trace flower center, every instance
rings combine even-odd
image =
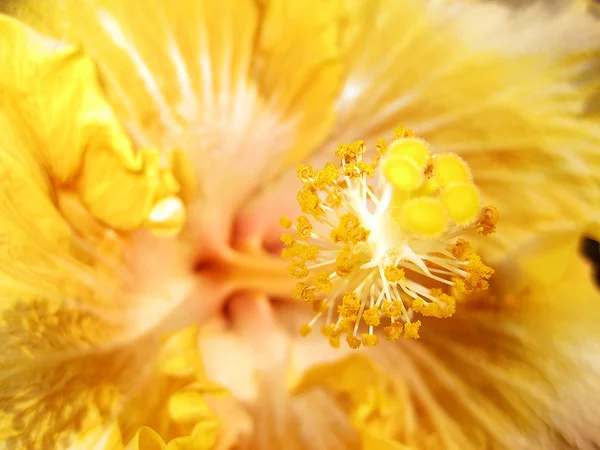
[[[376,329],[382,326],[385,339],[394,342],[403,334],[405,338],[418,338],[421,322],[416,316],[447,318],[455,312],[457,299],[475,290],[486,290],[492,271],[460,236],[473,232],[487,235],[494,231],[498,216],[494,206],[481,207],[478,191],[473,182],[470,170],[462,159],[452,154],[430,154],[427,143],[414,137],[409,129],[399,128],[389,146],[384,140],[378,141],[372,163],[365,162],[366,144],[362,141],[340,145],[335,153],[341,162],[337,165],[328,162],[322,170],[304,164],[296,171],[302,183],[297,198],[303,214],[293,221],[282,216],[281,227],[295,230],[295,236],[288,232],[282,235],[282,257],[291,261],[288,267],[289,273],[302,280],[295,287],[292,298],[310,303],[315,313],[314,318],[299,330],[303,336],[309,334],[318,321],[324,322],[321,330],[335,348],[344,334],[350,348],[375,345],[380,341]]]

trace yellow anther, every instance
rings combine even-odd
[[[370,234],[370,231],[365,229],[365,228],[361,226],[356,228],[349,232],[348,237],[350,242],[354,244],[356,244],[360,242],[365,242],[368,238]]]
[[[387,301],[383,302],[382,307],[382,311],[386,316],[394,319],[399,318],[403,310],[403,305],[401,301],[395,300],[393,301]]]
[[[350,274],[360,263],[358,256],[353,253],[349,247],[344,247],[337,256],[335,265],[336,267],[336,273],[341,276],[346,276]]]
[[[302,300],[307,303],[311,303],[314,301],[315,295],[315,291],[312,289],[310,289],[306,288],[302,293],[302,295],[301,300]]]
[[[411,129],[404,126],[401,126],[394,129],[394,139],[401,139],[405,138],[414,137],[414,135]]]
[[[462,225],[467,225],[473,222],[479,214],[480,210],[480,203],[478,189],[471,183],[452,183],[443,189],[441,193],[440,198],[450,218],[455,222]]]
[[[331,234],[331,238],[333,242],[337,243],[341,242],[357,244],[359,242],[366,241],[370,232],[360,225],[359,219],[353,214],[349,213],[343,215],[340,219],[340,223],[338,227],[332,230]]]
[[[454,314],[456,305],[454,298],[445,294],[441,294],[439,298],[440,303],[433,301],[427,303],[420,298],[415,299],[412,304],[412,310],[423,315],[428,317],[445,318],[450,317]]]
[[[346,230],[338,228],[336,228],[331,231],[330,236],[331,240],[335,243],[348,242],[348,234]]]
[[[373,177],[375,169],[373,165],[364,161],[360,161],[357,165],[359,170],[361,174],[371,178]]]
[[[376,143],[376,151],[379,156],[383,156],[387,153],[388,147],[385,139],[379,139]]]
[[[295,244],[296,242],[294,238],[291,234],[287,233],[285,233],[281,235],[280,239],[282,243],[289,247]]]
[[[296,220],[296,229],[298,236],[302,239],[306,240],[310,238],[313,226],[309,220],[306,216],[299,216]]]
[[[342,303],[347,304],[359,304],[359,299],[357,295],[353,292],[345,292],[342,298]]]
[[[360,140],[354,142],[350,144],[340,144],[334,155],[341,159],[355,159],[357,158],[366,152],[366,146],[364,141]]]
[[[286,259],[292,259],[296,257],[302,257],[300,258],[305,259],[307,258],[303,258],[304,249],[306,246],[302,244],[300,244],[294,241],[291,246],[287,248],[282,250],[282,256]]]
[[[407,191],[416,189],[424,182],[424,174],[422,169],[412,160],[404,156],[398,155],[400,156],[386,156],[382,163],[382,169],[384,177],[395,187]]]
[[[413,300],[412,305],[411,307],[414,312],[417,312],[423,314],[423,311],[427,308],[428,304],[425,303],[422,298],[418,298]]]
[[[456,312],[456,300],[451,296],[444,293],[438,296],[438,299],[446,305],[442,310],[444,312],[441,318],[445,318],[450,317]]]
[[[491,234],[495,231],[499,216],[498,212],[496,208],[492,206],[487,206],[482,209],[480,218],[477,224],[481,226],[480,234],[487,235]]]
[[[340,337],[338,336],[334,336],[336,337],[329,337],[329,341],[330,345],[334,348],[340,348]]]
[[[319,248],[315,245],[310,244],[312,245],[305,245],[301,246],[300,256],[303,260],[307,261],[316,260],[318,256],[319,252]]]
[[[339,323],[338,327],[342,332],[343,333],[347,333],[353,330],[354,326],[356,322],[356,316],[352,316],[352,317],[343,318]]]
[[[309,272],[304,261],[300,260],[293,260],[288,266],[288,272],[292,275],[298,278],[304,278],[309,275],[308,274]]]
[[[401,336],[403,329],[403,325],[399,322],[395,322],[389,326],[385,327],[383,331],[386,339],[391,342],[395,342]]]
[[[377,307],[372,307],[368,309],[363,313],[363,319],[368,326],[377,326],[380,324],[380,320],[379,311]]]
[[[325,293],[329,293],[331,290],[333,285],[327,273],[323,272],[316,274],[315,278],[314,282],[315,282],[316,289]]]
[[[403,269],[393,265],[389,265],[384,268],[384,274],[387,280],[388,281],[393,283],[404,280],[406,278],[405,273]]]
[[[327,162],[324,167],[322,173],[329,179],[333,182],[334,181],[338,179],[339,175],[339,171],[337,167],[333,164],[329,162]]]
[[[464,280],[460,278],[453,278],[452,281],[454,290],[461,296],[467,295],[468,294],[472,292],[473,291],[469,288],[468,288]]]
[[[404,324],[404,335],[405,339],[416,339],[420,338],[419,331],[419,329],[421,325],[421,321],[417,320],[416,322],[408,322]]]
[[[359,348],[361,344],[361,340],[357,337],[353,335],[349,334],[350,335],[347,335],[346,339],[348,346],[352,349],[357,349]]]
[[[379,341],[378,336],[371,334],[363,333],[362,336],[362,345],[367,346],[365,347],[373,346],[377,345]]]
[[[360,308],[360,302],[356,294],[350,292],[346,292],[343,297],[341,305],[338,306],[338,313],[343,317],[348,318],[355,317],[358,312]]]
[[[468,274],[464,279],[458,278],[453,278],[453,288],[461,295],[465,295],[470,293],[474,290],[486,290],[489,286],[488,280],[495,271],[491,268],[482,263],[481,258],[476,254],[472,253],[467,257],[468,263],[466,270]]]
[[[280,226],[283,228],[288,229],[292,227],[292,222],[288,217],[284,216],[283,215],[280,219]]]
[[[366,241],[370,233],[370,232],[360,225],[359,219],[353,214],[349,213],[343,215],[340,219],[340,223],[337,229],[332,230],[331,238],[335,242],[343,242],[356,244],[360,242]]]
[[[347,164],[343,167],[343,175],[351,179],[356,179],[361,177],[361,172],[357,163],[352,162]]]
[[[392,142],[388,149],[388,157],[396,157],[394,156],[404,157],[414,162],[422,173],[428,159],[429,150],[428,146],[424,141],[417,139],[401,139]]]
[[[472,252],[470,243],[462,239],[458,239],[452,246],[446,249],[455,257],[460,260],[466,260],[467,258]]]
[[[485,290],[488,288],[488,284],[487,280],[492,276],[495,270],[482,263],[481,259],[478,255],[473,253],[468,258],[468,263],[467,270],[468,274],[465,280],[467,289],[474,290]]]
[[[303,324],[300,328],[299,333],[300,331],[301,336],[305,337],[312,332],[312,327],[308,324]]]
[[[297,175],[300,180],[304,183],[307,183],[311,181],[315,175],[315,173],[313,167],[309,165],[302,165],[298,167],[297,171]]]
[[[292,296],[293,299],[298,300],[302,300],[310,304],[314,299],[315,294],[314,293],[314,289],[302,282],[298,282],[295,287]]]
[[[304,291],[307,287],[307,285],[303,282],[298,282],[295,286],[294,290],[292,294],[292,299],[298,300],[302,299],[302,296]]]
[[[349,231],[359,226],[360,222],[358,218],[355,214],[351,213],[347,213],[347,214],[342,215],[340,219],[340,224],[339,226],[345,230]]]
[[[342,203],[342,198],[337,192],[333,191],[328,193],[324,202],[325,204],[326,205],[332,208],[338,208]]]
[[[336,325],[332,323],[325,325],[321,330],[324,335],[328,337],[336,337],[340,336],[341,332],[337,329]]]
[[[337,168],[333,164],[328,162],[325,166],[323,170],[317,171],[314,181],[315,186],[320,189],[323,189],[334,184],[334,182],[339,178],[339,172]]]
[[[440,155],[435,155],[434,162],[434,177],[439,184],[439,187],[446,186],[451,183],[462,182],[470,183],[472,180],[471,172],[468,166],[464,160],[456,155],[452,154],[444,154]]]
[[[315,217],[319,217],[322,213],[320,206],[321,201],[316,193],[312,187],[306,186],[298,191],[297,200],[299,205],[303,213],[312,215]]]
[[[447,217],[442,203],[437,199],[425,197],[421,197],[408,201],[403,207],[401,211],[400,224],[404,231],[424,237],[436,237],[442,234],[446,230],[447,224]]]

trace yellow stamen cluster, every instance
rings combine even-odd
[[[334,347],[338,347],[343,336],[350,348],[376,345],[379,341],[379,328],[384,338],[393,342],[403,335],[407,339],[418,339],[421,322],[414,316],[445,318],[452,316],[456,309],[456,297],[488,288],[488,280],[494,271],[483,264],[468,242],[459,237],[471,232],[487,235],[494,231],[498,217],[496,209],[490,206],[482,207],[469,167],[460,157],[452,154],[431,154],[427,144],[404,128],[399,128],[390,144],[381,139],[376,145],[376,153],[370,163],[363,160],[368,148],[363,141],[340,145],[334,154],[341,160],[338,166],[328,162],[321,170],[305,164],[296,171],[302,183],[297,199],[303,214],[293,221],[283,216],[280,222],[283,228],[295,230],[296,237],[286,231],[281,239],[285,246],[281,255],[290,261],[288,272],[300,279],[292,296],[311,305],[316,316],[299,330],[303,336],[308,335],[319,320],[324,322],[321,330]]]

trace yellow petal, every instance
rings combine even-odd
[[[193,200],[196,193],[198,182],[195,175],[191,161],[190,162],[189,157],[182,149],[175,148],[170,154],[170,167],[176,180],[180,186],[179,196],[186,205],[189,205]]]
[[[75,48],[40,35],[11,18],[0,15],[0,27],[6,43],[2,47],[1,59],[12,62],[2,72],[0,77],[3,93],[1,103],[5,119],[20,137],[23,147],[14,149],[9,145],[6,151],[16,151],[27,154],[21,158],[32,158],[41,164],[36,170],[44,170],[54,186],[74,188],[91,214],[110,227],[122,230],[130,230],[141,226],[157,200],[157,193],[161,188],[157,156],[148,150],[137,155],[102,94],[92,61]],[[170,222],[173,228],[181,225]]]
[[[78,436],[68,450],[79,450],[83,448],[91,450],[125,450],[125,447],[122,441],[121,434],[118,425],[114,422],[109,425],[103,424],[84,434]]]
[[[342,71],[339,56],[339,23],[342,18],[338,3],[315,0],[271,0],[266,3],[266,14],[264,27],[259,44],[259,51],[265,53],[268,64],[260,75],[260,85],[267,97],[276,98],[276,105],[287,113],[288,117],[297,117],[295,136],[289,159],[294,162],[299,161],[310,154],[317,144],[328,134],[333,122],[333,101],[338,92]]]
[[[137,432],[133,438],[128,444],[125,448],[125,450],[166,450],[167,448],[166,444],[163,440],[155,431],[150,428],[146,427],[141,427]]]
[[[36,26],[79,45],[92,56],[97,63],[109,100],[137,145],[165,148],[179,148],[191,158],[198,183],[197,201],[193,206],[192,229],[209,241],[226,241],[234,212],[248,193],[286,167],[287,160],[298,160],[311,151],[329,133],[333,119],[333,106],[341,75],[338,32],[341,13],[338,3],[315,0],[270,0],[259,5],[251,0],[207,0],[165,3],[160,0],[145,1],[95,0],[87,2],[66,0],[55,2],[22,2],[19,7],[19,15]],[[217,234],[217,230],[224,230],[215,238],[204,236]],[[194,196],[181,192],[188,199]]]
[[[127,230],[145,226],[164,235],[175,234],[180,231],[185,220],[185,212],[180,200],[171,195],[159,200],[157,193],[161,189],[158,162],[158,153],[149,150],[140,152],[141,166],[137,173],[124,170],[122,162],[115,158],[114,150],[109,147],[99,147],[94,151],[90,151],[84,160],[81,175],[78,181],[78,190],[81,194],[83,204],[96,216],[112,227]],[[165,202],[172,207],[165,209]]]
[[[369,432],[365,432],[361,434],[361,438],[362,450],[417,450],[413,447],[407,446],[390,439],[383,438]]]
[[[365,393],[355,389],[357,384],[363,379],[366,385],[377,380],[381,372],[373,362],[363,356],[351,355],[339,361],[328,364],[317,365],[309,368],[295,384],[292,389],[295,393],[299,393],[317,385],[324,385],[333,389],[338,392],[348,395],[352,398],[361,399]]]
[[[198,328],[195,326],[190,326],[166,337],[160,353],[158,357],[160,371],[170,375],[179,376],[194,375],[200,371],[202,366],[200,356],[198,350]]]
[[[305,392],[316,387],[324,387],[333,391],[348,400],[348,412],[353,425],[360,430],[371,425],[369,422],[371,418],[386,415],[388,406],[385,396],[387,392],[385,387],[388,380],[377,365],[362,355],[353,355],[340,360],[326,364],[317,364],[308,369],[296,382],[292,387],[292,391],[297,394]]]
[[[561,229],[538,234],[530,243],[527,243],[520,248],[518,255],[515,259],[518,265],[533,281],[542,285],[550,285],[562,281],[574,263],[580,239],[580,233],[576,230],[569,229],[563,230],[559,230]]]
[[[220,422],[216,420],[204,420],[195,426],[191,436],[177,438],[169,442],[167,449],[170,450],[207,450],[214,449],[217,441],[218,433]]]
[[[0,73],[0,164],[3,182],[0,191],[0,236],[9,244],[0,250],[2,299],[0,336],[4,344],[1,368],[0,416],[11,418],[10,447],[26,446],[35,435],[35,447],[51,448],[59,440],[88,432],[115,419],[125,396],[130,407],[134,379],[137,388],[147,382],[147,377],[137,378],[152,361],[157,350],[154,337],[139,337],[124,313],[119,281],[114,271],[120,243],[109,227],[129,231],[144,224],[157,200],[169,199],[173,185],[166,171],[160,169],[154,152],[136,153],[103,97],[92,61],[74,47],[40,35],[13,19],[2,15],[0,19],[0,60],[11,61]],[[84,242],[80,237],[92,234],[98,239]],[[115,244],[117,249],[106,250],[102,244]],[[162,224],[168,213],[151,225]],[[69,218],[79,221],[74,227],[68,223]]]
[[[177,422],[199,422],[204,419],[209,418],[213,416],[209,407],[201,393],[193,391],[181,391],[172,395],[168,403],[168,407],[169,413],[172,419]]]

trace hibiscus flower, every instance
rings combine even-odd
[[[598,294],[577,251],[580,235],[597,232],[599,134],[594,116],[585,114],[597,83],[598,25],[579,1],[550,12],[539,4],[516,12],[498,5],[456,1],[183,0],[169,3],[157,1],[14,1],[0,20],[0,72],[1,274],[0,435],[9,448],[207,449],[212,448],[473,448],[592,447],[600,443],[594,410],[600,390],[596,323]],[[296,284],[280,254],[280,215],[299,215],[297,166],[328,167],[339,145],[364,140],[366,148],[375,148],[379,138],[391,138],[400,123],[409,127],[433,155],[453,152],[452,161],[465,161],[483,206],[491,204],[502,217],[494,234],[473,236],[470,245],[495,272],[486,291],[468,293],[450,317],[430,320],[408,333],[420,339],[400,339],[357,350],[333,347],[317,332],[301,338],[297,329],[316,313],[293,297]],[[422,234],[422,213],[408,224]],[[469,224],[482,220],[469,207]],[[422,279],[417,290],[437,287]]]

